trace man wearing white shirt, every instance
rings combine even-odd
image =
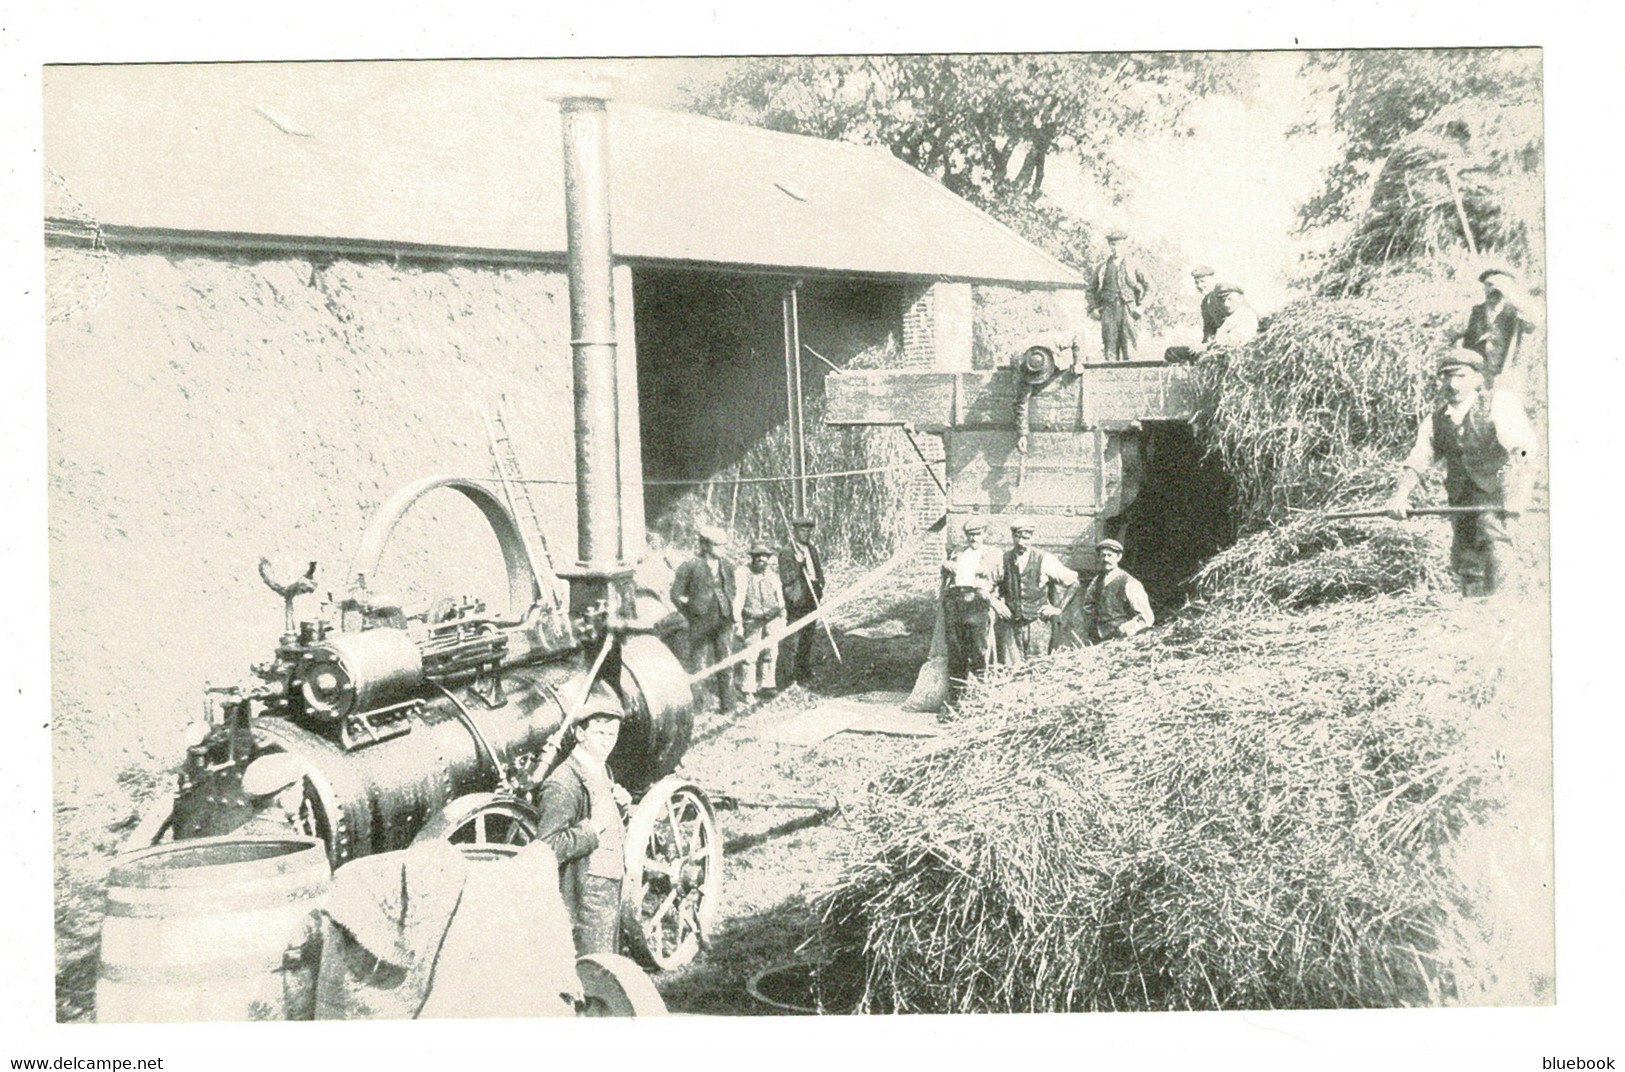
[[[1009,611],[997,594],[996,587],[1001,568],[1001,556],[999,550],[984,546],[982,542],[986,527],[985,519],[973,517],[963,525],[967,546],[947,558],[942,567],[943,579],[942,595],[946,633],[951,698],[957,698],[969,676],[984,671],[991,661],[993,653],[992,623],[995,615],[1000,619],[1009,618]]]
[[[1506,516],[1519,514],[1526,508],[1537,438],[1519,399],[1508,391],[1485,389],[1484,355],[1462,347],[1440,359],[1437,370],[1443,397],[1440,407],[1420,421],[1416,443],[1401,467],[1398,487],[1387,505],[1389,515],[1401,520],[1408,515],[1411,495],[1419,485],[1422,473],[1441,460],[1445,465],[1445,485],[1450,506],[1486,507],[1485,511],[1452,517],[1453,534],[1451,564],[1464,596],[1488,596],[1505,580],[1513,560]]]
[[[1060,616],[1078,581],[1078,574],[1067,567],[1054,555],[1032,547],[1036,526],[1028,519],[1017,519],[1011,526],[1013,545],[1003,556],[998,588],[1002,599],[1009,609],[1011,615],[998,631],[1000,661],[1009,665],[1018,665],[1027,659],[1048,654],[1051,648],[1053,622]]]
[[[749,565],[739,568],[735,573],[734,618],[737,635],[745,646],[749,647],[765,639],[778,621],[782,623],[785,613],[785,600],[779,573],[767,567],[774,551],[765,543],[758,540],[749,549]],[[740,668],[741,690],[747,703],[755,702],[759,689],[766,698],[776,691],[775,666],[777,644],[768,644],[746,660]]]

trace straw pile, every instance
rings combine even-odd
[[[1059,654],[970,690],[954,742],[889,777],[857,816],[862,847],[837,884],[819,897],[827,947],[865,979],[863,1010],[928,1012],[1365,1007],[1539,998],[1550,973],[1550,941],[1522,957],[1509,954],[1509,930],[1548,923],[1549,842],[1522,859],[1517,896],[1490,898],[1457,849],[1467,842],[1506,865],[1505,846],[1530,842],[1498,825],[1508,799],[1537,799],[1546,786],[1547,721],[1530,715],[1541,694],[1524,690],[1490,661],[1524,633],[1480,604],[1434,609],[1379,600],[1298,615],[1224,611],[1177,623],[1153,637]],[[1513,928],[1487,907],[1518,904]],[[1439,645],[1441,630],[1463,642]]]
[[[1286,521],[1290,511],[1368,505],[1392,492],[1395,465],[1415,440],[1418,417],[1428,410],[1428,388],[1436,355],[1448,345],[1447,327],[1461,311],[1389,301],[1311,298],[1291,304],[1275,315],[1269,328],[1245,348],[1218,352],[1195,366],[1201,398],[1196,426],[1205,448],[1218,455],[1234,484],[1233,516],[1239,531],[1251,531]]]
[[[1191,580],[1195,596],[1212,601],[1223,600],[1242,605],[1268,604],[1296,609],[1339,600],[1361,599],[1416,590],[1439,590],[1450,587],[1446,549],[1449,531],[1443,526],[1389,521],[1382,519],[1331,520],[1308,514],[1244,538],[1206,562]]]

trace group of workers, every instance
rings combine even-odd
[[[968,679],[996,662],[1011,665],[1048,654],[1053,648],[1131,636],[1155,624],[1155,616],[1143,585],[1120,567],[1124,549],[1117,539],[1103,539],[1095,546],[1101,569],[1079,599],[1079,576],[1056,556],[1033,546],[1036,527],[1030,519],[1019,518],[1011,523],[1011,546],[1006,550],[985,545],[986,519],[974,515],[963,524],[965,546],[949,555],[942,567],[941,595],[951,698],[958,696]]]
[[[1111,362],[1134,361],[1138,343],[1138,326],[1149,285],[1143,272],[1123,248],[1128,235],[1120,229],[1108,232],[1109,255],[1093,272],[1087,294],[1090,312],[1100,320],[1103,360]],[[1202,345],[1168,347],[1163,358],[1171,363],[1189,363],[1199,358],[1213,346],[1242,345],[1258,333],[1261,321],[1238,284],[1217,281],[1213,268],[1205,265],[1194,268],[1191,274],[1201,300]]]
[[[697,533],[698,553],[677,568],[670,599],[687,623],[686,668],[693,674],[729,659],[736,643],[755,650],[737,669],[737,690],[747,704],[772,697],[780,687],[778,644],[767,642],[774,633],[814,613],[821,606],[827,581],[822,558],[813,541],[814,521],[802,515],[794,520],[789,541],[777,550],[760,539],[749,545],[747,565],[737,567],[719,552],[727,540],[724,532],[713,526],[702,526]],[[811,679],[815,637],[812,629],[804,628],[786,637],[784,686]],[[718,707],[725,712],[734,709],[736,686],[732,674],[724,673],[712,677]],[[777,569],[769,568],[776,555]]]

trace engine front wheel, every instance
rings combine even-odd
[[[709,933],[714,924],[722,882],[722,843],[712,806],[699,787],[675,774],[655,784],[633,810],[626,839],[626,866],[621,895],[621,930],[629,951],[636,960],[651,970],[670,970],[688,964],[709,941]]]
[[[523,846],[536,839],[540,819],[532,807],[514,798],[494,793],[477,793],[460,797],[450,802],[417,833],[413,844],[439,839],[462,845],[492,845]]]

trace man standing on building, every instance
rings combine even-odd
[[[1440,359],[1437,370],[1444,399],[1436,410],[1420,422],[1416,443],[1401,469],[1398,487],[1387,506],[1389,515],[1400,520],[1408,515],[1411,495],[1419,485],[1422,473],[1440,460],[1445,463],[1445,486],[1450,506],[1479,508],[1478,512],[1452,516],[1451,566],[1464,596],[1489,596],[1506,580],[1513,560],[1506,516],[1520,514],[1527,506],[1533,467],[1531,461],[1537,446],[1536,437],[1519,399],[1509,391],[1487,389],[1484,377],[1485,357],[1464,347]]]
[[[799,516],[794,519],[791,540],[778,554],[778,567],[789,625],[812,613],[821,605],[825,587],[825,576],[819,552],[812,542],[814,523],[809,517]],[[788,647],[786,683],[807,682],[811,676],[815,628],[806,627],[785,640]]]
[[[617,700],[606,692],[593,694],[569,731],[574,743],[569,755],[544,780],[538,796],[539,822],[537,840],[550,845],[559,863],[560,891],[570,916],[577,955],[618,952],[620,888],[624,872],[625,829],[621,809],[630,800],[608,773],[607,760],[618,740],[623,714]]]
[[[758,540],[749,548],[750,564],[737,570],[735,581],[734,612],[735,628],[739,638],[747,648],[765,639],[785,614],[785,599],[779,574],[767,568],[773,551],[765,542]],[[747,659],[740,668],[741,690],[747,704],[756,701],[759,690],[765,700],[776,692],[775,665],[777,644],[769,643]]]
[[[1107,236],[1110,247],[1108,259],[1096,270],[1089,293],[1092,310],[1101,322],[1104,361],[1133,361],[1137,344],[1137,322],[1141,315],[1140,305],[1148,290],[1148,285],[1142,272],[1128,261],[1123,251],[1126,232],[1114,229]]]
[[[688,623],[687,668],[691,674],[722,661],[731,654],[730,643],[734,625],[735,573],[734,565],[718,555],[717,550],[725,541],[724,533],[712,526],[703,526],[698,533],[698,554],[678,567],[671,592],[672,601]],[[732,690],[729,685],[730,673],[713,674],[719,709],[725,713],[733,708]]]
[[[942,598],[945,618],[950,700],[958,697],[970,675],[984,672],[994,656],[993,621],[1008,619],[1010,612],[997,593],[997,583],[1001,567],[1001,557],[998,550],[982,545],[987,522],[979,517],[972,517],[963,525],[967,546],[948,557],[943,566]]]
[[[1078,575],[1052,554],[1031,547],[1036,528],[1029,519],[1017,519],[1011,526],[1013,547],[1004,553],[999,581],[1000,595],[1011,615],[999,631],[999,661],[1009,665],[1018,665],[1027,659],[1047,655],[1051,649],[1053,622],[1060,617],[1078,582]]]
[[[1524,295],[1514,275],[1505,269],[1493,268],[1480,273],[1485,299],[1471,308],[1462,346],[1483,356],[1483,376],[1490,385],[1511,365],[1515,367],[1522,340],[1536,325],[1531,313],[1532,299]]]
[[[1092,643],[1132,636],[1154,625],[1155,617],[1143,585],[1119,566],[1125,549],[1116,539],[1102,539],[1096,546],[1102,569],[1083,595],[1082,631],[1086,641]]]

